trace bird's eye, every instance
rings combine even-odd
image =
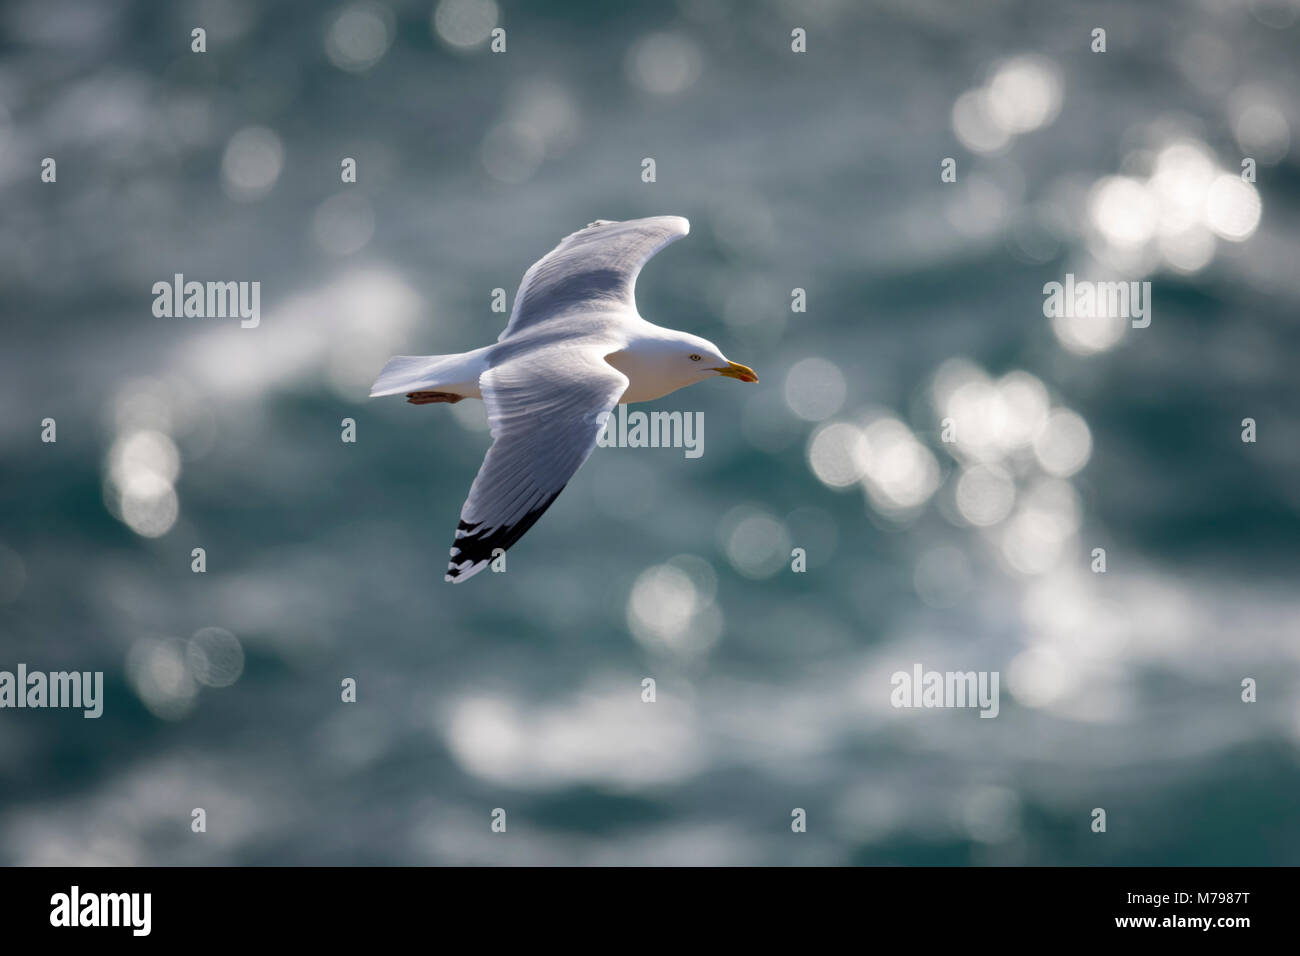
[[[701,361],[702,357],[698,354],[692,354],[689,356],[691,361],[697,361],[695,362]]]

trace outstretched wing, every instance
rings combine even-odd
[[[494,440],[465,501],[453,544],[446,580],[456,582],[471,578],[492,560],[495,549],[508,549],[525,534],[551,504],[592,451],[606,419],[628,386],[628,378],[603,360],[607,349],[585,343],[534,348],[486,371],[479,380]]]
[[[517,292],[510,320],[497,341],[502,341],[519,330],[576,308],[635,308],[634,289],[636,278],[645,263],[660,249],[688,233],[690,224],[684,217],[662,216],[620,222],[598,221],[568,236],[526,272]]]

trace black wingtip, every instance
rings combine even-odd
[[[494,528],[485,527],[483,522],[473,522],[459,521],[450,555],[451,559],[444,581],[455,583],[465,580],[477,573],[485,565],[497,556],[496,551],[505,552],[527,532],[556,499],[564,486],[524,514],[518,521],[510,525]]]

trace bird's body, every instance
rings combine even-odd
[[[496,343],[464,353],[440,356],[396,356],[388,362],[371,391],[371,397],[404,393],[414,405],[479,398],[487,402],[493,442],[462,510],[446,579],[457,582],[471,577],[521,537],[543,513],[590,454],[610,411],[617,404],[652,400],[714,375],[758,381],[751,369],[725,360],[715,345],[697,336],[652,324],[636,313],[634,282],[643,264],[659,249],[688,232],[687,220],[669,216],[615,223],[601,220],[571,235],[529,269],[520,286],[510,320]]]

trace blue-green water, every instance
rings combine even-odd
[[[0,289],[4,320],[0,370],[0,668],[103,670],[104,715],[0,709],[0,862],[15,863],[850,864],[1285,864],[1300,855],[1300,603],[1296,597],[1300,425],[1297,421],[1297,29],[1294,4],[760,3],[492,5],[249,3],[63,3],[6,3],[0,52]],[[364,396],[389,354],[463,351],[493,341],[506,321],[490,304],[561,237],[592,220],[687,215],[693,232],[655,258],[637,284],[644,316],[712,339],[763,381],[702,383],[653,405],[705,415],[705,450],[600,448],[497,573],[454,587],[441,581],[457,514],[488,443],[481,404],[419,408]],[[1042,287],[1066,274],[1153,283],[1150,327],[1045,319]],[[893,708],[890,674],[924,668],[1001,674],[1000,714]],[[174,277],[261,282],[261,321],[154,317],[152,286]],[[1259,161],[1254,186],[1233,187],[1244,155]],[[507,30],[504,54],[477,43],[494,23]],[[203,24],[208,52],[190,52],[190,30]],[[1107,28],[1107,52],[1089,50],[1095,26]],[[340,182],[344,157],[357,160],[357,183]]]

